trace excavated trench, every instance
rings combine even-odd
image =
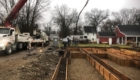
[[[104,80],[139,80],[140,76],[138,74],[140,74],[140,61],[139,63],[140,59],[139,52],[135,51],[128,50],[124,49],[119,49],[121,50],[110,48],[106,49],[96,48],[68,48],[64,51],[61,51],[65,54],[64,55],[60,55],[61,57],[58,64],[52,77],[52,80],[82,80],[80,79],[85,80],[89,79]],[[126,70],[124,70],[128,68],[131,71]],[[136,72],[137,74],[136,74],[132,74]],[[138,61],[137,63],[134,61]],[[114,66],[117,65],[117,67]],[[118,67],[119,65],[119,69]],[[131,68],[133,69],[130,69]],[[85,72],[86,71],[88,72]],[[98,74],[95,74],[96,73]]]

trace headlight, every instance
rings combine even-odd
[[[6,41],[1,41],[0,43],[0,47],[2,47],[6,45],[8,41],[4,40]]]
[[[2,47],[6,45],[6,43],[0,43],[0,47]]]

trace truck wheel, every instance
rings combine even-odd
[[[17,52],[18,51],[20,50],[19,45],[19,43],[17,43],[16,48]]]
[[[23,50],[27,50],[28,44],[26,43],[24,43],[23,48]]]
[[[11,45],[7,45],[5,51],[6,54],[10,54],[14,51],[13,50]]]

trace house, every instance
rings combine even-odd
[[[116,27],[114,31],[116,35],[117,39],[116,38],[116,43],[123,44],[125,44],[129,41],[131,41],[137,44],[140,42],[140,26],[138,25],[120,25],[116,26]]]
[[[96,28],[97,27],[89,26],[84,26],[83,29],[83,34],[85,37],[86,35],[88,39],[92,42],[96,42],[97,38],[96,31],[97,33]]]
[[[114,32],[98,32],[97,35],[97,41],[98,45],[99,43],[103,43],[116,44],[116,36]]]

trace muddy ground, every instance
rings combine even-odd
[[[59,57],[57,49],[53,48],[50,49],[50,50],[47,48],[42,48],[38,49],[34,49],[31,53],[32,54],[28,54],[28,53],[29,52],[25,51],[21,53],[18,53],[22,55],[19,55],[16,53],[16,54],[5,56],[7,57],[4,56],[0,56],[0,57],[3,61],[0,62],[0,80],[51,80],[52,75],[59,60]],[[15,58],[11,58],[13,55],[15,55],[14,57]],[[15,57],[17,54],[18,57]],[[5,57],[4,59],[1,57]],[[7,58],[6,60],[5,58],[6,58]]]

